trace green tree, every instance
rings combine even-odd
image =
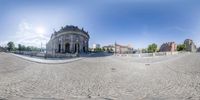
[[[7,47],[8,51],[13,51],[15,48],[14,42],[11,41],[7,43],[8,49]]]
[[[186,45],[184,44],[180,44],[178,45],[177,46],[177,51],[185,51],[186,49]]]
[[[102,48],[102,51],[105,51],[105,48]]]
[[[18,44],[18,50],[21,51],[22,51],[22,45],[20,44]]]
[[[26,46],[24,45],[22,45],[21,49],[22,47],[22,51],[26,51]]]
[[[157,48],[157,45],[154,43],[148,46],[148,52],[151,53],[156,52]]]
[[[103,50],[100,48],[95,48],[94,51],[97,52],[101,52]]]
[[[33,46],[27,46],[20,44],[18,44],[18,50],[21,51],[40,51],[41,49],[42,48],[38,48]]]
[[[32,48],[29,46],[27,46],[26,49],[26,51],[32,51]]]

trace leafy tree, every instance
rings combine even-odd
[[[8,51],[13,51],[15,48],[14,42],[11,41],[7,43],[7,45],[8,47],[7,46]]]
[[[26,51],[26,49],[25,45],[22,45],[21,49],[22,47],[22,51]]]
[[[102,48],[103,51],[105,51],[105,48]]]
[[[27,46],[26,49],[26,51],[32,51],[32,48],[29,46]]]
[[[18,50],[21,51],[22,51],[22,45],[20,44],[18,44]]]
[[[94,51],[97,52],[101,52],[103,50],[100,48],[95,48]]]
[[[180,44],[178,45],[177,46],[177,51],[185,51],[186,49],[186,45],[184,44]]]
[[[40,48],[39,48],[32,46],[27,46],[19,44],[18,45],[18,50],[21,51],[40,51]]]
[[[157,45],[154,43],[148,46],[148,52],[151,53],[156,52],[157,48]]]

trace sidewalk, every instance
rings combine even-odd
[[[11,54],[15,56],[29,61],[38,63],[49,64],[58,64],[67,63],[79,60],[83,59],[83,57],[74,58],[64,59],[58,59],[60,58],[56,59],[44,59],[40,58],[32,57],[21,55],[10,53]]]

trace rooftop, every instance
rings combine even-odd
[[[56,35],[63,32],[70,31],[81,32],[85,34],[89,37],[88,31],[85,31],[84,28],[81,28],[81,29],[77,26],[71,25],[67,25],[64,27],[60,27],[62,28],[58,31],[54,31],[54,32],[51,37],[51,39],[53,35]]]

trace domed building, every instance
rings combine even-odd
[[[198,52],[200,52],[200,46],[197,51]]]
[[[76,26],[70,25],[66,25],[68,26],[63,27],[58,31],[56,33],[56,31],[52,34],[50,39],[46,46],[46,50],[47,54],[51,55],[60,54],[71,54],[84,53],[88,52],[88,46],[90,36],[89,36],[88,32],[87,32],[83,29],[84,28],[80,29]]]

